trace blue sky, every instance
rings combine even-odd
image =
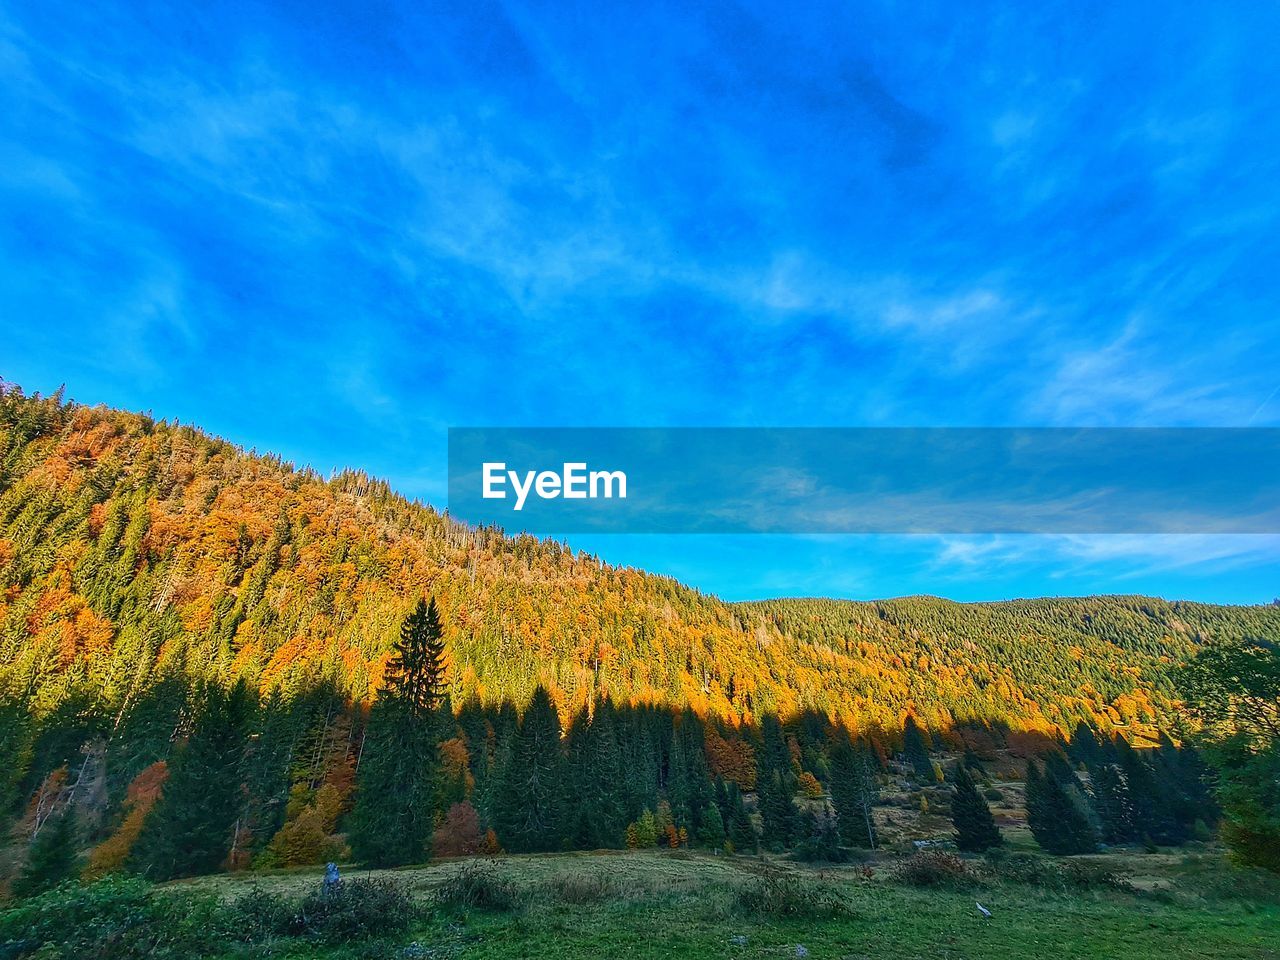
[[[362,465],[411,496],[442,503],[448,425],[1280,426],[1280,73],[1273,47],[1280,15],[1270,4],[810,5],[487,3],[56,4],[0,0],[0,375],[25,387],[177,418],[321,470]],[[1280,594],[1280,542],[1263,537],[581,537],[570,541],[612,560],[670,573],[731,599],[793,593],[870,597],[929,592],[962,599],[1130,591],[1222,601],[1267,601]]]

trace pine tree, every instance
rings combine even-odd
[[[1184,842],[1188,835],[1178,823],[1173,814],[1172,805],[1177,795],[1177,786],[1164,781],[1155,767],[1142,754],[1150,751],[1140,752],[1122,740],[1117,742],[1120,767],[1126,783],[1131,806],[1133,829],[1139,838],[1145,838],[1156,843],[1175,844]]]
[[[728,814],[725,818],[728,822],[728,839],[737,853],[747,853],[756,851],[759,844],[759,838],[745,807],[741,793],[735,784],[730,784],[726,787]]]
[[[12,883],[12,892],[19,897],[30,897],[45,891],[75,876],[78,862],[77,845],[74,814],[68,809],[50,816],[44,823],[29,848],[26,862],[21,873]]]
[[[1117,765],[1109,761],[1096,761],[1090,768],[1090,786],[1094,807],[1101,829],[1102,840],[1109,844],[1127,843],[1138,839],[1134,829],[1132,805],[1127,785]]]
[[[793,800],[796,777],[792,768],[791,755],[778,718],[767,714],[762,720],[761,731],[763,747],[760,754],[757,778],[758,805],[762,820],[762,840],[768,847],[779,848],[790,845],[794,833],[796,812]]]
[[[717,850],[723,847],[727,837],[723,818],[718,806],[714,803],[708,803],[703,809],[701,817],[701,826],[698,832],[698,840],[701,845],[709,849]]]
[[[388,691],[370,710],[357,773],[355,802],[351,818],[350,841],[354,858],[370,866],[384,867],[423,862],[429,854],[435,809],[437,754],[434,724],[418,716],[412,703]]]
[[[452,715],[445,704],[442,630],[434,599],[428,604],[422,599],[402,623],[399,642],[387,669],[386,685],[370,712],[357,772],[356,795],[352,816],[351,843],[355,858],[371,866],[392,866],[425,861],[430,852],[432,827],[442,793],[438,744]]]
[[[873,816],[873,807],[880,797],[869,748],[861,743],[855,746],[849,742],[847,736],[842,732],[837,734],[837,742],[831,750],[829,784],[840,837],[845,844],[874,849],[878,841]]]
[[[388,662],[385,680],[388,690],[406,703],[414,716],[425,716],[441,705],[446,691],[443,632],[434,597],[428,603],[421,599],[402,624],[399,642],[395,646],[394,657]]]
[[[903,734],[904,754],[908,762],[912,767],[917,779],[923,783],[931,783],[935,781],[935,772],[928,752],[929,746],[924,734],[917,724],[914,717],[908,716],[905,721]]]
[[[589,718],[584,708],[574,720],[568,738],[567,781],[571,787],[566,803],[570,838],[575,846],[582,849],[615,848],[624,842],[626,814],[621,756],[614,730],[612,707],[606,701],[597,705],[594,717]]]
[[[968,852],[980,852],[1003,844],[1003,839],[986,800],[981,794],[967,768],[961,765],[954,778],[954,792],[951,799],[951,817],[956,830],[956,844],[960,850]]]
[[[759,807],[762,819],[762,839],[765,845],[775,849],[785,847],[791,843],[795,831],[796,809],[781,775],[776,772],[762,772],[757,783]]]
[[[1060,781],[1048,773],[1042,774],[1034,760],[1028,762],[1026,785],[1028,819],[1033,835],[1042,848],[1054,854],[1063,855],[1094,852],[1097,848],[1097,835],[1081,803],[1074,798]]]
[[[559,850],[565,837],[563,765],[558,716],[547,691],[539,686],[520,721],[518,730],[509,743],[502,761],[493,813],[496,828],[504,847],[514,853]]]
[[[242,681],[228,691],[210,683],[198,699],[198,713],[186,743],[176,752],[160,797],[145,824],[132,861],[151,878],[162,879],[211,873],[221,868],[231,848],[237,818],[241,810],[246,733],[254,708],[253,695]]]

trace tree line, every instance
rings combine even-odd
[[[854,848],[876,849],[880,842],[876,813],[884,786],[899,781],[933,793],[962,850],[981,851],[1004,842],[985,795],[996,786],[979,751],[1011,745],[1001,730],[927,731],[911,717],[895,734],[857,735],[817,714],[784,720],[767,714],[755,728],[732,728],[688,710],[622,707],[603,700],[563,724],[546,690],[538,690],[523,711],[470,702],[455,710],[448,696],[445,633],[436,604],[424,600],[404,619],[379,698],[366,710],[321,687],[290,697],[259,698],[244,682],[187,689],[163,683],[116,719],[85,708],[40,722],[28,742],[35,774],[9,801],[24,850],[16,892],[33,891],[74,873],[90,877],[123,870],[161,879],[252,867],[297,865],[349,858],[371,866],[397,866],[442,856],[655,846],[700,847],[726,853],[772,850],[814,860],[840,861]],[[1213,829],[1217,811],[1199,753],[1166,738],[1157,749],[1140,750],[1082,725],[1069,740],[1044,738],[1026,770],[1027,810],[1035,839],[1051,853],[1086,852],[1106,843],[1180,843]],[[13,713],[3,735],[13,741]]]

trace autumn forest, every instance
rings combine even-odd
[[[608,565],[556,542],[467,526],[356,471],[328,477],[231,446],[192,427],[5,388],[0,396],[0,751],[0,812],[28,840],[43,834],[54,857],[58,830],[77,830],[85,877],[131,868],[157,878],[353,857],[370,864],[411,863],[439,854],[659,845],[791,849],[832,858],[842,846],[875,847],[876,786],[894,764],[921,783],[947,782],[971,808],[973,843],[999,843],[971,779],[996,750],[1028,761],[1028,791],[1038,790],[1045,845],[1151,839],[1175,844],[1211,827],[1218,815],[1199,756],[1186,742],[1197,722],[1182,710],[1176,669],[1206,645],[1280,639],[1280,607],[1225,607],[1123,596],[962,605],[926,596],[871,603],[805,599],[729,604],[662,577]],[[1075,838],[1063,835],[1066,813],[1084,808]],[[944,771],[937,750],[965,758]],[[1091,771],[1087,790],[1074,770]]]

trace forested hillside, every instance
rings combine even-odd
[[[602,697],[621,704],[682,706],[735,723],[814,710],[848,726],[897,728],[908,713],[935,730],[969,719],[1003,722],[1015,728],[1069,730],[1081,719],[1096,727],[1162,725],[1173,717],[1166,668],[1208,637],[1280,637],[1280,607],[1236,608],[1123,597],[962,605],[925,597],[873,603],[798,600],[732,605],[664,578],[608,565],[557,543],[464,526],[356,471],[327,479],[269,456],[251,454],[194,429],[134,414],[25,395],[10,385],[0,400],[0,693],[37,716],[80,699],[116,716],[161,679],[245,680],[264,694],[303,689],[325,680],[355,703],[372,700],[402,618],[422,595],[434,595],[445,625],[451,700],[525,703],[539,683],[547,688],[563,720]]]

